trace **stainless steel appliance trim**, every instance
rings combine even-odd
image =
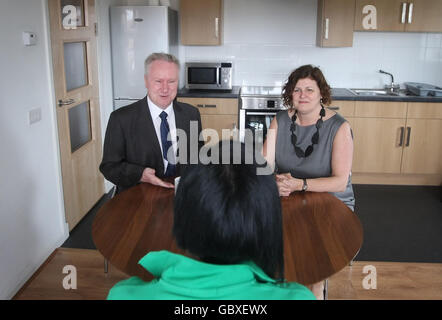
[[[221,72],[222,68],[220,66],[218,69],[217,67],[216,74],[216,84],[221,85]]]
[[[244,142],[245,128],[245,121],[246,111],[242,109],[240,110],[239,111],[239,125],[240,123],[239,140],[240,142]]]
[[[230,61],[224,61],[222,62],[185,62],[185,89],[220,90],[232,90],[232,83],[233,63]],[[189,68],[216,68],[216,83],[204,84],[195,84],[189,83]],[[226,64],[230,64],[230,67],[224,65]]]
[[[260,112],[249,112],[245,110],[247,115],[272,115],[274,116],[278,113],[276,112],[264,112],[266,111]]]

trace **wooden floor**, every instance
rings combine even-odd
[[[357,261],[329,279],[329,300],[342,299],[423,299],[427,300],[434,299],[442,300],[442,264],[401,263],[383,262],[365,262]],[[86,299],[90,300],[105,299],[109,290],[116,282],[128,277],[110,265],[108,274],[104,274],[104,260],[98,251],[94,250],[59,248],[54,252],[42,266],[17,294],[13,299],[42,299],[46,300],[53,299],[69,300],[74,299]],[[77,289],[66,290],[63,286],[63,279],[72,273],[63,274],[63,268],[68,265],[75,266],[77,274]],[[366,287],[376,285],[376,289],[364,289],[364,278]]]

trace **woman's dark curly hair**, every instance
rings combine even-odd
[[[323,74],[319,68],[311,65],[303,65],[292,72],[283,88],[282,92],[282,96],[284,104],[288,107],[293,107],[293,101],[292,94],[299,79],[309,78],[315,80],[320,90],[322,98],[322,104],[327,105],[331,104],[331,89],[326,80]]]

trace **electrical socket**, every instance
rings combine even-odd
[[[31,125],[37,122],[41,121],[42,116],[41,113],[41,108],[38,108],[30,110],[28,114],[29,118],[29,124]]]

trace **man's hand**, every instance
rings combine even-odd
[[[170,183],[164,181],[158,178],[155,174],[155,170],[150,168],[145,168],[141,177],[140,182],[149,183],[155,185],[156,185],[167,188],[174,188],[174,185]]]

